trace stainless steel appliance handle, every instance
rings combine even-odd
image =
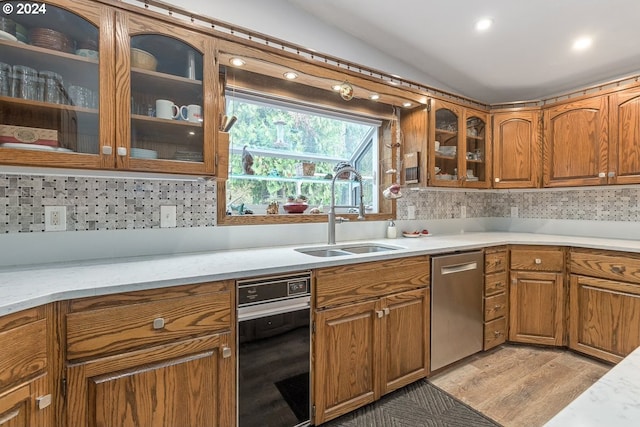
[[[238,322],[261,318],[310,308],[310,296],[306,296],[304,297],[291,299],[272,302],[241,307],[238,308]]]
[[[457,265],[447,266],[441,267],[441,274],[443,275],[459,273],[461,272],[475,270],[479,267],[477,262],[470,262],[466,263]]]

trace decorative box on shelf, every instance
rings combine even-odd
[[[296,171],[296,175],[299,176],[314,176],[315,172],[315,167],[316,167],[315,163],[307,162],[300,162],[295,165]]]
[[[0,143],[18,143],[42,145],[57,147],[59,146],[57,130],[49,129],[27,127],[7,125],[0,125]]]

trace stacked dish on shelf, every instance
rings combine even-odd
[[[194,151],[176,151],[176,153],[174,157],[175,160],[195,162],[203,162],[203,154],[202,152]]]
[[[47,28],[31,28],[29,31],[29,39],[31,44],[35,46],[69,53],[75,53],[75,43],[70,37],[58,31]]]
[[[158,155],[157,151],[153,150],[137,148],[131,148],[131,157],[133,158],[150,159],[157,159]]]

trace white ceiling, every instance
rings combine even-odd
[[[291,5],[351,35],[445,84],[460,94],[487,103],[497,103],[540,99],[585,86],[640,72],[640,0],[444,0],[287,0]],[[593,38],[593,46],[585,52],[576,52],[571,49],[574,39],[587,34]],[[480,17],[491,17],[494,21],[492,28],[484,33],[478,33],[473,26]]]

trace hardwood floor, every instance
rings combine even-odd
[[[429,378],[432,383],[506,427],[534,427],[543,425],[569,403],[607,372],[613,366],[563,350],[526,346],[504,345],[489,352],[473,356],[458,365],[436,374]]]

